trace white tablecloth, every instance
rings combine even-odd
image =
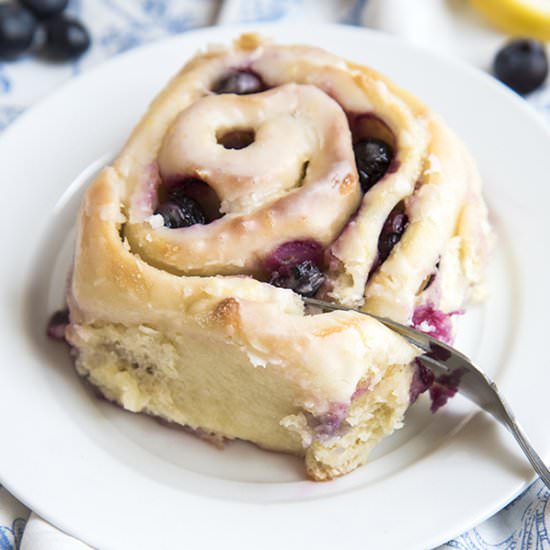
[[[308,21],[330,21],[374,27],[397,34],[416,44],[461,57],[483,69],[489,67],[495,51],[504,37],[483,24],[466,6],[464,0],[446,1],[436,0],[202,0],[71,0],[69,9],[83,20],[90,29],[93,37],[93,48],[77,62],[61,65],[52,65],[27,57],[12,63],[0,64],[0,130],[4,129],[26,108],[62,83],[102,61],[145,42],[186,31],[194,27],[235,22],[272,21],[307,17]],[[441,547],[469,550],[488,549],[517,549],[550,550],[550,508],[548,504],[550,493],[539,480],[514,501],[492,518]],[[28,510],[0,486],[0,550],[83,550],[89,547],[56,529]],[[550,122],[550,88],[546,87],[530,96],[527,101]]]

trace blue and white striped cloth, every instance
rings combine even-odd
[[[93,47],[82,59],[67,65],[48,65],[29,56],[13,63],[0,64],[0,131],[10,124],[23,110],[73,76],[108,58],[144,43],[201,26],[239,22],[294,20],[307,17],[308,21],[331,21],[355,25],[371,26],[397,34],[414,43],[462,57],[481,68],[487,68],[495,50],[504,37],[486,27],[469,12],[463,1],[445,2],[438,0],[317,0],[71,0],[69,10],[85,21],[93,36]],[[440,547],[467,550],[550,550],[550,493],[538,480],[517,499],[488,521]],[[85,550],[89,547],[53,527],[27,509],[0,486],[0,550]],[[550,88],[534,93],[527,101],[550,122]],[[468,40],[460,39],[467,28]]]

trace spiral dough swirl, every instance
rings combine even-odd
[[[267,251],[286,241],[312,238],[326,246],[333,241],[358,205],[361,197],[346,116],[339,105],[315,86],[289,83],[259,94],[243,96],[231,94],[205,96],[179,114],[166,133],[158,155],[158,166],[162,179],[167,181],[194,177],[206,182],[216,193],[221,202],[220,210],[223,216],[207,225],[197,225],[177,230],[151,227],[150,220],[154,206],[153,201],[135,213],[126,231],[131,247],[151,262],[179,273],[207,275],[257,272]],[[238,130],[253,133],[253,143],[241,149],[224,148],[219,137]],[[136,189],[138,195],[146,190]]]
[[[324,298],[409,322],[418,307],[428,303],[445,312],[457,310],[479,285],[491,238],[476,166],[458,138],[425,106],[373,70],[351,64],[317,48],[302,46],[276,46],[245,35],[232,49],[214,50],[192,59],[153,104],[113,166],[122,183],[118,187],[124,220],[119,229],[128,249],[150,265],[179,276],[251,276],[263,282],[273,281],[273,253],[291,243],[313,243],[316,267],[304,266],[294,275],[287,264],[282,285],[291,289],[306,288]],[[208,200],[201,203],[200,193],[191,196],[210,214],[187,226],[170,227],[159,213],[167,192],[190,183],[207,192]],[[367,142],[391,151],[391,161],[372,184],[365,186],[358,168],[357,147]],[[297,281],[310,274],[322,287]]]

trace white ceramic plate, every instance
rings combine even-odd
[[[0,181],[2,186],[1,245],[3,252],[0,318],[0,384],[1,482],[27,505],[59,527],[101,549],[204,548],[216,543],[228,549],[247,548],[277,549],[305,547],[410,548],[435,546],[476,524],[499,509],[525,486],[532,474],[509,435],[486,415],[478,414],[460,395],[434,417],[422,400],[409,411],[406,427],[378,447],[369,464],[343,479],[317,484],[305,480],[299,460],[262,451],[244,443],[232,443],[222,452],[185,433],[159,425],[151,419],[127,413],[94,397],[75,375],[65,348],[44,338],[46,318],[61,302],[71,251],[75,213],[83,187],[107,156],[116,152],[156,91],[197,49],[213,42],[226,42],[248,27],[206,29],[145,47],[118,58],[73,81],[22,116],[0,139]],[[547,250],[550,159],[550,135],[526,105],[491,79],[467,67],[412,48],[392,38],[359,29],[313,25],[308,28],[265,26],[262,31],[282,41],[318,44],[344,56],[380,69],[438,110],[466,141],[479,163],[499,240],[489,277],[490,299],[460,321],[458,345],[496,377],[543,457],[550,458],[550,434],[546,425],[550,367],[545,349],[549,299],[550,264]]]

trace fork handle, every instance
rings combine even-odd
[[[496,387],[492,387],[495,393],[501,406],[501,410],[497,411],[492,410],[488,411],[499,421],[506,426],[522,449],[536,473],[539,475],[546,487],[550,489],[550,471],[529,441],[527,436],[515,418],[510,408],[505,401],[500,395]]]
[[[485,375],[478,371],[483,377],[486,383],[484,392],[480,393],[481,384],[477,388],[478,392],[467,391],[469,388],[459,388],[459,391],[466,397],[482,409],[490,414],[500,423],[505,426],[514,437],[521,448],[524,454],[537,474],[539,475],[546,487],[550,489],[550,471],[529,441],[527,436],[516,419],[510,407],[500,393],[495,383]],[[442,364],[427,355],[421,356],[422,361],[432,367]],[[459,365],[461,364],[462,359],[458,357]]]

